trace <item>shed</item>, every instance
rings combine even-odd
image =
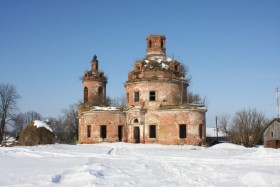
[[[264,135],[263,133],[264,139],[264,147],[269,148],[280,148],[280,118],[275,118],[268,124],[264,131]]]

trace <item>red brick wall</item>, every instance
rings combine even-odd
[[[83,83],[83,91],[86,86],[88,89],[88,102],[91,103],[97,104],[102,103],[105,101],[106,97],[106,83],[101,81],[95,80],[85,80]],[[101,96],[98,95],[98,91],[99,87],[102,87],[102,91],[103,89]]]
[[[114,142],[119,141],[118,136],[118,126],[121,125],[125,126],[125,115],[123,112],[117,111],[96,111],[92,112],[85,113],[80,117],[79,122],[79,142],[82,143],[96,143],[105,141],[108,142]],[[104,139],[100,138],[100,125],[106,125],[107,133],[106,132],[107,136],[106,139]],[[90,125],[91,127],[91,136],[89,139],[87,136],[87,126]],[[124,132],[126,128],[123,128],[123,137],[122,141],[126,141],[126,137]]]
[[[152,35],[150,36],[146,39],[147,43],[147,53],[148,55],[159,54],[165,54],[166,49],[165,38],[166,40],[165,36],[157,35]],[[151,47],[150,45],[151,43]]]
[[[149,138],[149,131],[145,132],[146,143],[151,143],[155,142],[163,144],[187,144],[198,145],[206,143],[205,126],[205,116],[204,112],[193,111],[183,110],[179,111],[174,110],[174,111],[169,110],[167,111],[160,111],[148,112],[146,116],[146,121],[145,128],[149,130],[149,125],[157,125],[157,140]],[[184,140],[179,138],[179,124],[186,124],[187,128],[187,136]],[[199,125],[202,125],[202,138],[199,137]]]
[[[126,106],[136,105],[134,106],[143,106],[148,109],[153,108],[157,108],[161,105],[176,105],[180,103],[180,98],[182,90],[182,85],[180,82],[156,81],[141,81],[143,82],[131,83],[126,84],[126,93],[129,93],[129,101]],[[156,92],[156,101],[150,101],[149,95],[151,90]],[[139,91],[140,95],[140,99],[139,102],[134,102],[134,93],[135,91]],[[187,87],[183,87],[184,90]]]
[[[173,144],[205,145],[206,141],[205,128],[205,115],[204,111],[175,110],[149,111],[145,113],[136,110],[134,111],[128,111],[127,113],[111,111],[94,111],[90,113],[86,113],[80,117],[79,126],[79,141],[82,143],[96,143],[105,141],[106,142],[118,142],[118,126],[123,124],[123,137],[122,141],[134,143],[135,142],[134,135],[134,127],[140,127],[140,143],[150,143]],[[179,124],[186,124],[187,128],[187,137],[183,139],[179,138]],[[106,139],[100,138],[100,125],[106,125],[107,129],[107,135]],[[156,138],[150,138],[149,125],[156,125]],[[87,139],[87,126],[91,124],[91,137]],[[202,138],[199,137],[199,125],[202,125]],[[137,124],[133,120],[137,118]]]
[[[146,81],[153,80],[157,80],[155,79],[162,80],[170,80],[179,79],[180,81],[180,76],[179,74],[175,74],[174,71],[165,71],[153,69],[149,70],[147,70],[140,72],[142,73],[135,74],[135,71],[130,72],[128,75],[128,81],[135,81],[148,80]]]
[[[269,140],[271,141],[266,141],[265,143],[265,147],[268,148],[280,148],[280,144],[279,140]]]
[[[141,143],[181,144],[187,144],[200,145],[206,143],[205,126],[206,126],[205,117],[206,109],[194,106],[187,108],[180,109],[178,105],[181,103],[181,95],[184,95],[188,85],[187,81],[181,79],[182,74],[180,72],[180,63],[176,61],[167,61],[169,69],[165,70],[161,69],[146,69],[142,71],[143,61],[136,61],[134,71],[130,72],[126,84],[127,101],[126,105],[128,109],[124,112],[118,111],[90,111],[90,105],[80,105],[79,116],[79,141],[82,143],[95,143],[104,141],[109,142],[118,141],[118,126],[123,124],[123,141],[131,142],[135,143],[134,130],[135,127],[139,127],[140,131],[139,137]],[[147,58],[155,58],[153,55],[164,57],[166,48],[165,43],[165,36],[157,35],[152,35],[147,38]],[[94,81],[92,76],[86,79],[84,77],[83,86],[88,88],[88,92],[89,102],[99,101],[98,94],[98,87],[103,87],[104,92],[102,96],[103,101],[106,97],[106,81],[104,77]],[[179,124],[186,124],[187,128],[187,137],[183,139],[179,138]],[[100,138],[100,125],[106,125],[107,129],[107,135],[106,139]],[[149,133],[149,129],[150,125],[156,125],[156,138],[150,138]],[[156,101],[150,101],[150,91],[155,91],[156,97]],[[134,93],[139,91],[139,102],[134,102]],[[91,125],[91,137],[87,138],[87,126]],[[202,139],[199,135],[200,124],[202,127]],[[170,105],[174,105],[170,108],[163,108]],[[92,67],[94,70],[98,67]]]

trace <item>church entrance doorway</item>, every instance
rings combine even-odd
[[[120,143],[122,141],[123,133],[123,127],[124,126],[120,125],[118,127],[118,137]]]
[[[138,127],[134,127],[134,137],[135,143],[140,143],[140,128]]]

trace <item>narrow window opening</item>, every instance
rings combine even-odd
[[[161,40],[161,48],[164,48],[164,42],[165,41]]]
[[[87,138],[90,138],[91,136],[91,126],[89,124],[87,127]]]
[[[121,142],[123,137],[123,125],[119,125],[118,128],[118,136],[119,142]]]
[[[152,42],[153,41],[149,40],[149,48],[153,47],[152,46]]]
[[[106,137],[106,125],[101,125],[100,128],[100,138],[101,138],[105,139]]]
[[[100,86],[98,89],[98,96],[102,96],[103,90],[104,89]]]
[[[152,138],[156,138],[156,125],[150,125],[149,128],[149,137]]]
[[[134,95],[134,102],[139,102],[139,92],[135,92]]]
[[[199,127],[199,136],[202,140],[202,124],[200,124]]]
[[[151,101],[156,101],[156,95],[155,91],[150,91],[150,98],[149,96],[150,100]]]
[[[273,132],[271,132],[271,137],[273,137]]]
[[[179,137],[182,138],[186,138],[186,124],[183,124],[179,125]]]
[[[88,88],[86,86],[84,89],[84,102],[88,102]]]

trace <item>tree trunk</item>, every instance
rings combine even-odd
[[[5,120],[2,119],[1,121],[0,132],[0,145],[2,143],[4,134]]]

